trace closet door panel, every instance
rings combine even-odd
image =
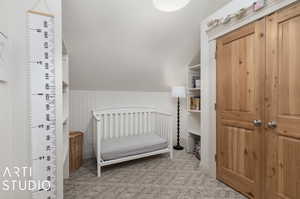
[[[227,173],[238,174],[241,176],[250,184],[255,180],[255,170],[254,163],[256,158],[255,149],[252,147],[255,145],[254,140],[255,142],[254,134],[253,130],[243,128],[239,127],[235,127],[224,125],[222,132],[221,154],[221,158],[223,169],[227,170]]]
[[[300,49],[300,16],[296,16],[282,22],[278,24],[278,79],[278,99],[277,103],[278,110],[276,115],[278,123],[278,127],[277,131],[281,134],[288,136],[292,136],[300,139],[300,77],[299,79],[300,71],[300,55],[299,57]],[[300,15],[300,9],[299,12]]]
[[[300,72],[300,3],[298,2],[289,7],[275,13],[267,18],[267,53],[266,100],[266,105],[265,112],[267,121],[266,128],[265,150],[266,154],[266,175],[265,198],[299,199],[300,181],[300,160],[299,156],[300,148],[300,80],[299,76]]]
[[[217,52],[217,102],[218,106],[217,113],[217,151],[218,155],[217,164],[217,178],[222,181],[251,198],[260,198],[262,178],[262,161],[263,155],[262,151],[263,137],[263,129],[260,125],[260,120],[262,124],[264,118],[263,113],[265,61],[265,18],[252,24],[246,26],[223,37],[218,39]]]
[[[299,156],[300,148],[300,140],[281,136],[279,137],[278,158],[279,167],[278,180],[278,185],[279,191],[278,189],[279,196],[280,198],[289,199],[296,199],[300,198],[300,154]]]

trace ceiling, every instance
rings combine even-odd
[[[70,57],[70,68],[71,88],[75,90],[118,90],[137,91],[165,91],[169,90],[170,86],[183,85],[185,81],[185,66],[191,62],[195,56],[199,55],[200,37],[200,21],[230,0],[192,0],[187,6],[180,10],[175,12],[163,12],[154,8],[152,0],[63,0],[63,35]]]

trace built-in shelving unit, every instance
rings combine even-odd
[[[187,110],[192,113],[200,113],[201,108],[200,105],[201,84],[199,83],[201,82],[200,77],[200,72],[201,68],[200,65],[194,65],[192,66],[188,66],[187,69]]]
[[[63,51],[62,60],[63,70],[62,72],[63,76],[62,83],[63,93],[62,91],[63,101],[63,119],[62,123],[63,129],[63,138],[64,153],[63,151],[64,159],[64,178],[68,178],[69,176],[69,90],[70,92],[69,85],[69,58],[68,54],[67,49],[64,42],[63,41],[63,46],[62,53]]]
[[[200,147],[201,139],[200,124],[201,120],[200,116],[201,110],[201,81],[200,76],[201,68],[200,64],[194,64],[192,65],[187,67],[187,109],[188,113],[187,118],[187,133],[188,137],[187,144],[187,152],[192,153],[196,153]],[[199,153],[197,154],[200,154],[200,150]]]

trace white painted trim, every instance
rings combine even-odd
[[[260,11],[256,12],[252,12],[251,14],[240,20],[215,28],[216,29],[207,30],[207,26],[205,30],[207,33],[209,41],[213,40],[219,37],[250,23],[268,15],[292,3],[298,1],[296,0],[277,0],[275,1],[271,1],[267,4],[265,8]]]
[[[154,112],[155,108],[154,107],[142,106],[122,106],[124,107],[120,106],[122,107],[108,107],[94,110],[94,112],[98,112],[111,111],[119,111],[131,109],[130,110],[136,109],[134,110],[139,109],[143,109],[145,112],[145,109],[150,110],[152,109]]]
[[[251,13],[242,20],[236,21],[208,31],[207,22],[215,17],[216,13],[220,14],[221,13],[225,16],[236,11],[237,7],[238,1],[246,1],[244,0],[234,0],[204,20],[201,24],[201,87],[201,106],[202,110],[201,115],[201,136],[202,134],[201,143],[201,154],[202,160],[201,165],[210,175],[215,176],[216,174],[216,166],[214,154],[216,150],[216,113],[214,108],[216,100],[216,69],[215,54],[216,46],[215,48],[216,38],[217,38],[254,21],[258,19],[266,16],[280,9],[289,5],[298,0],[275,0],[271,3],[268,3],[265,8],[260,11]]]
[[[66,161],[69,154],[69,145],[65,145],[64,148],[64,160],[63,158],[64,162],[65,164],[65,160]]]

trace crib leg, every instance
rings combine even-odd
[[[173,160],[173,149],[171,147],[170,152],[170,159]]]
[[[98,162],[97,165],[97,177],[101,177],[101,166]]]

